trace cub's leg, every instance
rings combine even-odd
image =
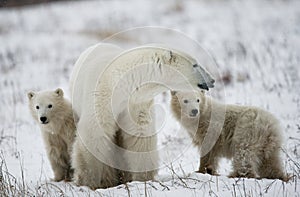
[[[61,158],[49,158],[50,160],[51,166],[53,170],[54,174],[54,178],[53,181],[57,181],[56,182],[64,180],[69,180],[68,177],[68,170],[67,166],[63,166],[62,163],[58,163],[61,162],[56,160],[57,159],[63,159]]]
[[[265,155],[261,158],[261,162],[259,166],[258,164],[258,173],[261,179],[262,178],[275,179],[279,179],[284,181],[288,181],[289,179],[289,177],[284,173],[282,165],[282,162],[279,155],[279,149],[275,149],[270,155]]]
[[[47,153],[52,169],[54,173],[54,181],[59,181],[66,180],[66,181],[70,180],[69,175],[70,162],[70,158],[66,151],[67,147],[66,143],[57,135],[56,134],[44,133],[43,135],[45,142]]]
[[[235,177],[239,177],[256,178],[257,176],[255,172],[255,168],[257,164],[257,161],[258,159],[256,155],[252,154],[254,152],[247,146],[249,145],[245,144],[241,143],[241,144],[235,146],[235,151],[233,159],[233,169],[234,171],[228,176],[232,178]]]
[[[241,114],[237,121],[232,140],[232,145],[234,150],[233,157],[233,171],[229,177],[240,177],[255,178],[257,177],[256,170],[257,165],[259,161],[258,153],[257,149],[258,150],[261,145],[258,143],[260,134],[257,130],[257,125],[256,120],[257,122],[258,115],[256,110],[251,110],[247,110]]]
[[[210,152],[205,155],[206,156],[200,157],[200,163],[199,170],[196,172],[203,173],[207,173],[213,175],[219,175],[217,174],[218,162],[218,157],[216,157]]]

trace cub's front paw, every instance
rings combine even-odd
[[[231,174],[227,177],[232,178],[258,178],[255,173],[251,172],[247,172],[243,173],[234,171],[235,172],[229,173]]]

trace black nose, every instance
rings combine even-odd
[[[40,121],[43,123],[45,123],[47,121],[47,117],[40,117]]]
[[[198,84],[198,86],[200,89],[209,90],[209,88],[207,84],[208,83],[201,83],[203,84]]]
[[[194,109],[191,111],[193,115],[196,115],[198,112],[198,110],[196,109]]]

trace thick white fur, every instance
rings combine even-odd
[[[219,158],[224,157],[229,159],[233,159],[233,171],[229,177],[267,178],[274,179],[278,178],[285,181],[289,180],[283,171],[282,162],[280,158],[280,148],[282,143],[282,139],[279,124],[275,117],[270,113],[255,107],[232,105],[225,105],[220,103],[205,95],[204,92],[195,93],[189,92],[172,92],[171,108],[175,115],[176,119],[180,121],[192,138],[194,144],[200,148],[203,145],[205,136],[209,132],[214,132],[214,136],[218,138],[206,155],[201,155],[200,162],[199,172],[204,173],[216,174]],[[214,125],[221,125],[224,120],[220,136],[217,130],[214,130]],[[191,117],[191,110],[195,109],[200,110],[196,117]],[[212,121],[214,115],[219,118]],[[222,110],[224,115],[223,119],[218,116],[222,115]],[[212,130],[208,130],[209,125]]]
[[[41,129],[48,157],[50,161],[54,174],[54,181],[71,180],[73,175],[73,170],[71,167],[71,155],[73,143],[75,139],[75,126],[72,108],[70,102],[63,97],[63,91],[60,89],[54,91],[34,92],[29,92],[28,94],[30,111],[34,119],[38,122]],[[40,119],[42,117],[47,117],[47,124],[43,124]],[[52,107],[48,108],[50,104]],[[37,105],[39,109],[36,109]]]
[[[151,109],[154,96],[168,89],[164,86],[157,84],[147,84],[141,87],[142,80],[161,79],[166,79],[168,85],[186,89],[185,83],[187,82],[196,88],[198,83],[203,82],[202,74],[210,79],[212,78],[203,69],[198,72],[194,70],[196,61],[185,55],[174,53],[168,50],[152,47],[146,47],[130,51],[125,51],[115,46],[107,44],[99,44],[88,49],[81,55],[75,65],[70,82],[74,110],[80,115],[77,129],[78,133],[74,147],[72,165],[75,170],[74,177],[76,183],[94,188],[102,188],[114,186],[122,182],[133,180],[143,181],[153,179],[157,172],[158,162],[158,153],[156,149],[157,137],[155,131],[154,113]],[[174,72],[180,72],[188,82],[178,78]],[[173,67],[173,73],[166,70],[166,65]]]
[[[156,146],[156,136],[144,137],[135,137],[134,135],[143,135],[143,127],[139,130],[131,135],[124,132],[119,128],[116,122],[117,117],[114,117],[110,106],[111,96],[108,94],[113,90],[96,90],[97,81],[106,67],[105,66],[116,56],[120,54],[121,50],[115,46],[109,45],[101,45],[96,47],[92,47],[82,54],[75,66],[71,82],[71,87],[73,94],[74,109],[79,114],[78,131],[79,136],[74,145],[73,162],[73,166],[75,170],[75,182],[80,185],[86,185],[92,188],[115,186],[121,182],[133,180],[146,180],[153,179],[157,170],[151,170],[151,172],[129,173],[115,169],[122,168],[132,171],[136,170],[136,166],[146,167],[149,163],[150,166],[157,166],[158,158],[156,154],[153,155],[152,162],[145,163],[147,160],[128,155],[124,155],[120,159],[120,150],[116,151],[117,147],[136,152],[145,152],[155,150]],[[151,99],[144,104],[138,105],[132,104],[134,110],[145,114],[149,114],[149,103],[151,107]],[[124,109],[119,111],[124,111],[119,122],[130,122],[130,117],[126,116]],[[94,96],[103,93],[105,98],[95,103]],[[148,117],[139,117],[141,122],[149,121],[149,115],[145,115]],[[95,111],[94,107],[99,105],[103,105],[100,109]],[[97,120],[96,114],[101,112],[101,116]],[[145,130],[146,134],[151,129],[147,127]],[[151,132],[156,131],[152,127]]]

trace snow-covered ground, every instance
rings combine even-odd
[[[74,1],[0,10],[0,153],[0,197],[9,185],[11,191],[22,192],[28,195],[49,196],[162,196],[300,196],[300,60],[300,2],[296,0],[276,1],[263,1],[259,0],[247,1],[229,0],[159,1],[129,0],[127,1]],[[176,155],[174,162],[165,166],[163,163],[156,181],[142,182],[134,182],[107,189],[90,190],[86,187],[78,187],[71,183],[57,183],[49,181],[53,175],[45,152],[39,128],[29,114],[26,92],[30,90],[54,89],[61,86],[69,95],[68,80],[74,64],[80,53],[88,47],[120,31],[133,27],[150,26],[162,26],[181,31],[197,41],[211,54],[218,64],[217,69],[213,70],[208,66],[205,67],[215,75],[217,87],[211,91],[217,98],[226,102],[258,106],[269,110],[280,120],[285,138],[282,157],[286,171],[295,176],[290,182],[284,183],[278,180],[230,179],[226,177],[230,170],[230,161],[223,160],[220,166],[220,177],[193,173],[199,166],[199,156],[196,148],[191,145],[191,141],[179,125],[170,115],[168,104],[170,95],[161,95],[156,100],[166,112],[165,125],[159,133],[159,147],[170,144],[170,155]],[[133,37],[121,36],[115,41],[123,47],[143,44],[149,35],[140,34]],[[21,195],[13,192],[10,196]],[[156,35],[168,38],[169,35]],[[173,39],[175,45],[180,41]]]

